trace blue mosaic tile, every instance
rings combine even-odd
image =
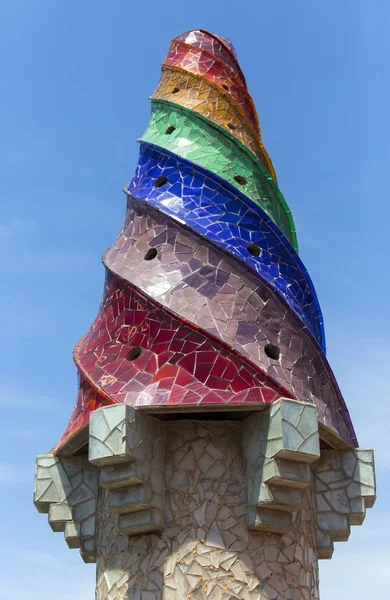
[[[325,350],[325,340],[322,315],[314,287],[306,269],[293,247],[263,210],[222,179],[162,149],[146,143],[141,143],[139,162],[133,179],[128,187],[128,192],[135,197],[156,207],[164,213],[181,221],[189,227],[244,263],[247,267],[271,284],[305,324],[319,345]],[[248,243],[256,244],[261,250],[260,256],[254,258],[247,249]],[[161,176],[167,177],[168,181],[160,187],[154,187],[155,180]]]

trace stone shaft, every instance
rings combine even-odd
[[[87,454],[80,449],[79,456],[41,455],[37,459],[34,503],[40,512],[48,513],[52,530],[64,532],[69,548],[79,548],[84,562],[97,562],[97,600],[184,600],[188,599],[237,600],[309,600],[318,598],[318,558],[331,558],[334,541],[348,540],[351,525],[362,524],[367,507],[373,506],[375,499],[375,481],[372,450],[359,449],[321,450],[317,414],[313,405],[282,397],[264,410],[251,413],[220,413],[220,418],[214,413],[173,414],[168,412],[150,414],[123,404],[100,408],[91,414]]]
[[[109,511],[107,493],[101,494],[97,527],[98,531],[97,554],[97,600],[161,600],[207,599],[226,600],[233,598],[251,600],[281,599],[297,600],[318,598],[318,572],[314,525],[312,520],[313,500],[310,488],[303,494],[301,511],[294,515],[291,530],[284,535],[248,531],[246,519],[247,497],[244,454],[242,442],[243,423],[236,422],[196,421],[187,419],[165,423],[165,526],[161,535],[123,536],[119,530],[119,516]]]

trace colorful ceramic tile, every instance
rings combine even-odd
[[[291,213],[277,185],[272,164],[261,141],[257,114],[231,42],[199,29],[174,38],[162,67],[161,81],[152,99],[152,120],[141,141],[139,163],[127,191],[128,203],[124,227],[112,247],[105,253],[106,281],[104,296],[94,323],[73,352],[79,376],[79,390],[76,406],[55,452],[69,452],[83,442],[91,411],[121,402],[149,412],[160,410],[176,412],[259,410],[285,396],[316,408],[322,438],[343,449],[357,444],[350,416],[325,355],[325,340],[322,316],[313,283],[297,253],[296,233]]]
[[[214,35],[204,30],[193,30],[182,34],[173,40],[175,42],[181,42],[187,45],[200,49],[216,58],[234,72],[235,75],[245,87],[246,83],[244,75],[238,63],[232,44],[227,40]]]
[[[293,397],[316,405],[319,421],[348,441],[355,436],[349,424],[348,412],[325,356],[308,331],[281,298],[277,298],[269,285],[255,275],[244,271],[240,262],[225,256],[224,252],[204,243],[198,236],[154,209],[137,203],[131,197],[128,209],[128,222],[116,241],[104,256],[103,261],[108,268],[169,311],[184,319],[195,327],[222,341],[246,358],[279,385],[286,389]],[[266,350],[270,344],[279,348],[280,358],[276,360],[267,355]]]
[[[262,208],[296,249],[297,245],[295,226],[292,217],[291,212],[279,190],[265,170],[242,145],[238,145],[234,139],[209,124],[190,111],[180,106],[152,101],[152,117],[148,128],[142,137],[143,141],[162,147],[220,176]]]
[[[239,81],[231,70],[217,59],[197,48],[194,48],[179,42],[172,42],[171,46],[165,59],[164,64],[174,67],[178,67],[199,75],[216,85],[227,92],[233,102],[240,107],[247,119],[258,135],[260,135],[260,129],[257,114],[251,97],[243,84]]]
[[[99,313],[92,327],[75,350],[74,358],[85,382],[80,391],[77,404],[69,427],[60,441],[59,448],[86,423],[80,417],[87,418],[91,391],[109,397],[112,403],[124,403],[139,407],[147,405],[162,406],[198,406],[255,405],[272,402],[278,398],[290,394],[260,371],[235,354],[224,343],[218,343],[205,334],[186,325],[135,291],[133,287],[113,274],[107,274],[105,292]]]
[[[234,256],[272,285],[307,326],[319,344],[325,346],[322,317],[315,290],[307,271],[291,245],[269,217],[256,205],[222,179],[199,167],[166,151],[146,143],[142,143],[138,167],[128,190],[134,197],[149,203],[182,222],[206,238],[209,243],[215,244]]]
[[[247,122],[239,107],[232,103],[224,90],[197,75],[184,70],[163,65],[159,84],[152,97],[157,100],[163,100],[180,105],[193,111],[224,130],[227,136],[233,137],[247,148],[255,157],[259,159],[277,184],[276,174],[269,156],[261,140],[254,130]]]

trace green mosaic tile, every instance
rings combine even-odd
[[[170,103],[152,101],[152,116],[148,127],[141,139],[164,148],[213,172],[224,179],[262,208],[276,224],[297,250],[297,242],[294,222],[289,208],[280,191],[259,160],[254,159],[253,154],[237,141],[234,137],[226,135],[226,131],[222,131],[181,106]],[[170,133],[166,133],[169,126],[176,128]]]

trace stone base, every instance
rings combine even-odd
[[[125,405],[110,406],[90,413],[88,455],[67,457],[44,455],[37,458],[34,502],[38,510],[49,514],[49,523],[54,531],[63,531],[69,547],[79,548],[85,562],[97,562],[97,600],[228,600],[232,598],[247,600],[318,600],[318,558],[330,558],[334,542],[348,539],[351,525],[362,524],[366,509],[375,501],[375,483],[372,451],[346,448],[321,450],[315,406],[283,398],[265,409],[239,421],[225,420],[202,420],[174,415],[175,421],[149,415]]]

